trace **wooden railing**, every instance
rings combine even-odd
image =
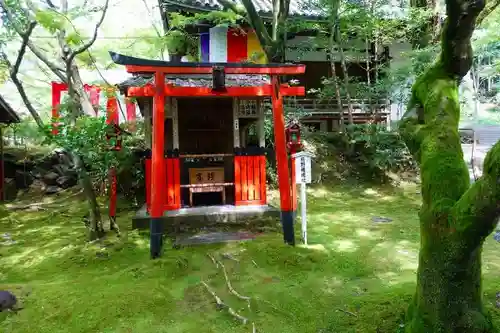
[[[306,98],[298,97],[285,97],[284,102],[285,108],[294,109],[298,112],[302,112],[313,115],[318,114],[328,115],[329,114],[333,115],[340,114],[340,107],[335,99]],[[351,103],[354,113],[371,113],[369,112],[385,113],[389,113],[389,101],[386,99],[372,99],[371,101],[367,99],[351,99]],[[342,99],[342,106],[344,113],[347,113],[348,107],[346,100]],[[270,103],[268,100],[266,103]]]

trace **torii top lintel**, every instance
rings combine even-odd
[[[256,74],[279,75],[296,75],[305,73],[305,65],[297,64],[288,64],[274,63],[264,64],[242,63],[209,63],[187,62],[174,63],[167,61],[138,58],[124,55],[109,51],[109,53],[114,63],[118,65],[125,65],[128,73],[152,73],[161,72],[167,74],[212,74],[213,67],[224,67],[225,74]]]

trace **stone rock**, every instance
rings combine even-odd
[[[55,194],[59,192],[60,192],[60,188],[56,186],[47,186],[44,191],[44,193],[48,195]]]
[[[56,173],[52,171],[49,172],[43,175],[43,182],[48,185],[51,186],[57,185],[57,180],[59,177],[60,176]]]
[[[71,170],[68,166],[61,164],[57,164],[52,167],[53,171],[54,171],[60,175],[61,176],[67,175],[67,174],[71,172]]]
[[[375,216],[373,217],[372,218],[372,222],[377,223],[388,223],[394,221],[390,218]]]
[[[27,189],[33,184],[34,178],[31,174],[30,172],[20,171],[22,170],[16,170],[15,180],[16,186],[19,189]]]
[[[493,236],[494,240],[497,240],[495,241],[500,242],[500,230],[499,230],[495,231],[495,232]],[[499,297],[500,299],[500,296]]]
[[[6,159],[4,159],[4,174],[6,178],[15,178],[16,172],[16,171],[18,168],[17,164],[13,161]]]
[[[7,310],[14,310],[17,303],[17,298],[11,292],[3,290],[0,290],[0,312]]]
[[[4,241],[0,242],[0,245],[4,245],[6,246],[18,243],[16,241],[12,239],[11,235],[9,233],[5,233],[1,235],[1,237],[3,240]]]
[[[11,178],[5,178],[3,191],[4,189],[4,200],[7,201],[12,201],[16,199],[17,197],[18,191],[15,180]]]
[[[56,181],[60,188],[66,189],[75,186],[77,183],[77,178],[72,176],[67,175],[65,176],[58,177]]]

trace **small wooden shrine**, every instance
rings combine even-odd
[[[161,248],[163,228],[166,218],[174,216],[188,216],[192,213],[214,211],[214,207],[222,207],[225,213],[236,215],[243,212],[252,212],[267,206],[266,191],[266,162],[264,134],[264,99],[270,99],[273,111],[275,146],[280,192],[280,212],[285,242],[294,245],[293,218],[293,206],[291,196],[291,184],[283,108],[283,96],[305,95],[304,88],[280,84],[279,76],[300,74],[305,72],[305,65],[281,64],[222,63],[186,63],[149,60],[126,56],[110,52],[113,61],[119,65],[125,65],[128,72],[135,76],[119,86],[128,97],[136,98],[144,113],[146,126],[151,128],[151,140],[145,132],[152,151],[146,158],[145,165],[147,200],[143,221],[148,221],[151,233],[151,256],[157,257]]]

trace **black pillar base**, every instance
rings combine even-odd
[[[160,257],[161,255],[163,244],[163,229],[162,218],[151,218],[150,223],[150,251],[151,259],[155,259]]]
[[[286,244],[294,246],[295,244],[294,223],[294,218],[295,212],[293,211],[281,211],[281,221],[283,230],[284,240]]]

